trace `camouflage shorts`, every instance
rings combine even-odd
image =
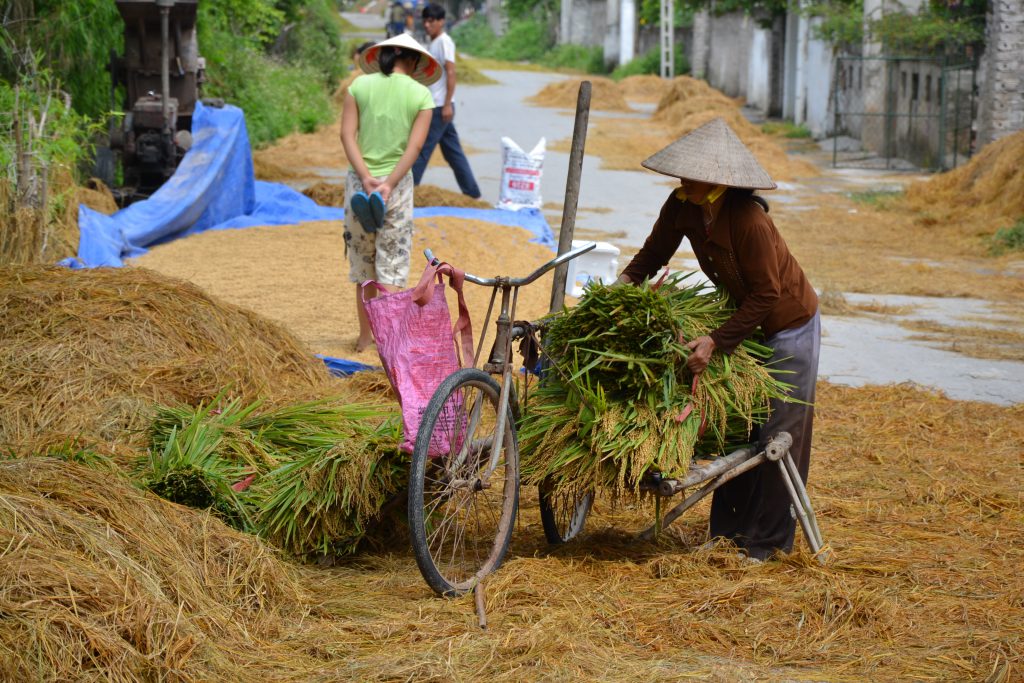
[[[376,233],[367,233],[351,210],[349,202],[354,193],[363,190],[362,185],[356,173],[351,170],[347,173],[344,228],[344,236],[350,268],[349,280],[358,283],[371,279],[383,284],[404,287],[409,273],[413,226],[413,198],[414,184],[411,172],[402,178],[393,190],[387,203],[384,224]]]

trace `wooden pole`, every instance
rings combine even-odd
[[[570,251],[574,232],[575,221],[578,204],[580,182],[591,98],[591,81],[582,81],[579,90],[564,200],[557,255]],[[563,263],[555,268],[549,312],[554,312],[563,309],[568,263]]]

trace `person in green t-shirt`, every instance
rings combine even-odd
[[[434,101],[427,87],[441,77],[441,66],[410,36],[403,34],[376,44],[359,54],[359,65],[364,74],[353,81],[345,95],[341,125],[341,140],[350,165],[346,182],[345,227],[344,235],[350,268],[349,280],[355,283],[360,329],[355,351],[362,351],[374,342],[363,305],[363,282],[373,279],[389,292],[405,285],[408,276],[413,227],[413,179],[410,171],[421,150],[431,122]],[[378,226],[371,220],[363,221],[352,211],[351,202],[358,192],[376,202],[384,215]],[[371,299],[378,290],[368,287],[365,295]]]

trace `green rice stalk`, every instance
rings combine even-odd
[[[210,509],[239,528],[257,533],[298,555],[351,552],[377,516],[383,503],[405,485],[405,467],[397,452],[401,426],[391,406],[340,403],[330,398],[267,409],[259,401],[247,404],[226,397],[223,392],[208,405],[159,407],[151,429],[150,456],[139,466],[142,480],[151,490],[178,503]],[[232,485],[250,479],[243,491],[235,491]]]
[[[549,317],[544,343],[552,368],[534,392],[519,429],[524,482],[535,484],[549,478],[556,494],[572,490],[605,488],[615,495],[637,492],[642,477],[653,470],[670,477],[684,477],[695,452],[719,455],[747,441],[751,427],[768,419],[770,398],[784,398],[789,387],[760,362],[771,356],[771,349],[750,339],[729,355],[716,353],[693,390],[693,376],[686,368],[686,342],[720,327],[735,310],[724,291],[684,285],[687,275],[670,277],[662,286],[612,287],[591,285],[577,306]],[[679,419],[690,404],[693,408],[686,419]],[[699,435],[702,415],[706,425],[704,435]]]

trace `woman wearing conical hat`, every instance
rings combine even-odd
[[[408,34],[400,34],[359,52],[358,63],[364,74],[351,83],[344,98],[341,126],[341,140],[350,165],[346,181],[345,231],[344,236],[350,267],[349,279],[356,284],[356,302],[360,328],[355,351],[362,351],[373,341],[363,304],[363,281],[374,280],[389,291],[405,285],[410,264],[413,227],[413,178],[410,171],[421,150],[430,126],[434,103],[427,87],[441,78],[441,65]],[[377,290],[367,287],[366,296],[373,297]]]
[[[689,342],[688,368],[697,375],[705,369],[713,353],[729,353],[760,327],[773,351],[771,367],[792,372],[784,380],[796,386],[790,396],[803,403],[773,401],[770,420],[760,428],[761,446],[777,432],[786,431],[793,437],[792,456],[805,483],[808,475],[820,335],[817,295],[770,218],[767,202],[753,191],[774,189],[776,185],[723,119],[716,118],[643,161],[643,167],[680,179],[680,187],[671,192],[646,242],[620,276],[619,282],[638,283],[655,276],[668,262],[686,237],[704,273],[717,285],[726,288],[738,308],[722,327]],[[769,462],[728,482],[714,492],[710,522],[710,537],[732,539],[752,560],[763,560],[778,552],[790,552],[794,541],[795,521],[790,512],[790,498],[776,466]]]

